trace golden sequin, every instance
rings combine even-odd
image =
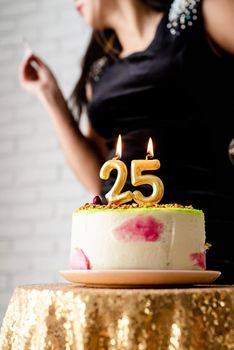
[[[104,350],[222,350],[234,350],[234,287],[213,286],[197,288],[149,289],[110,289],[84,288],[69,284],[61,284],[59,285],[37,285],[16,287],[4,319],[0,337],[0,350],[7,350]]]

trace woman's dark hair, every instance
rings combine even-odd
[[[70,100],[70,104],[74,114],[78,115],[78,120],[81,115],[83,111],[87,104],[86,86],[90,76],[90,72],[95,61],[99,59],[104,56],[106,56],[109,62],[110,62],[116,59],[121,51],[121,46],[119,41],[115,33],[112,29],[106,29],[102,31],[98,30],[94,30],[93,32],[85,54],[82,61],[81,66],[82,70],[81,75],[71,95]],[[172,0],[141,0],[146,6],[150,7],[155,10],[161,12],[166,11],[168,7]]]

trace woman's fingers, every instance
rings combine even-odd
[[[34,69],[31,65],[31,63],[32,55],[29,55],[23,59],[20,65],[19,72],[19,74],[20,82],[23,83],[29,79],[30,81],[30,75],[31,77],[36,73]]]
[[[24,73],[24,79],[30,81],[35,81],[39,79],[38,73],[36,68],[32,65],[32,62],[30,62],[25,66]]]
[[[43,61],[42,59],[41,59],[36,55],[32,53],[29,57],[30,62],[34,62],[39,66],[42,68],[47,68],[47,66]]]
[[[24,83],[31,82],[38,80],[39,80],[39,76],[40,70],[46,70],[48,69],[46,65],[39,57],[34,54],[30,54],[25,57],[22,62],[20,66],[19,73],[20,81],[24,86]]]
[[[22,61],[19,68],[19,78],[21,86],[26,90],[31,93],[39,97],[43,95],[43,94],[47,94],[52,92],[58,89],[58,86],[56,80],[53,75],[53,74],[49,68],[39,57],[32,53],[28,54]]]

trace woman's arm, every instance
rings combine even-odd
[[[229,53],[234,54],[234,0],[203,0],[203,8],[202,8],[205,26],[209,39],[216,45],[221,49],[226,51]]]
[[[99,175],[100,168],[103,162],[104,156],[101,154],[100,149],[101,148],[92,135],[84,136],[77,127],[71,116],[66,103],[61,92],[59,91],[54,95],[47,94],[42,101],[47,111],[51,118],[61,145],[66,157],[76,176],[81,181],[88,191],[94,194],[99,194],[101,189],[101,182]]]
[[[96,194],[100,193],[101,185],[101,181],[99,177],[99,171],[104,158],[90,135],[90,137],[85,137],[74,122],[65,100],[60,90],[54,77],[49,69],[44,62],[34,55],[31,55],[22,62],[20,69],[20,79],[22,87],[39,98],[49,114],[53,123],[65,155],[75,174],[87,189],[91,193]]]

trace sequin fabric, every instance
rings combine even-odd
[[[171,5],[171,7],[169,11],[168,22],[167,27],[172,35],[178,35],[184,30],[188,27],[191,27],[193,24],[198,18],[197,14],[200,1],[201,0],[174,0]]]
[[[149,289],[114,289],[84,288],[69,284],[61,284],[59,285],[42,285],[20,286],[15,289],[2,325],[0,340],[0,350],[7,350],[131,350],[229,350],[234,349],[234,287],[223,287],[219,286],[197,288]]]
[[[104,70],[108,63],[108,58],[105,56],[102,57],[95,61],[92,65],[89,73],[89,77],[90,79],[95,81],[95,82],[99,81],[102,74]]]

